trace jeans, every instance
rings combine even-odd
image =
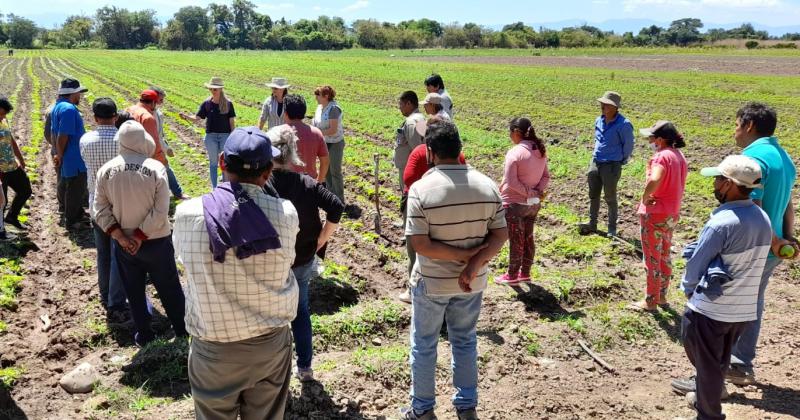
[[[0,179],[2,179],[2,188],[4,196],[8,197],[8,188],[10,187],[15,193],[14,198],[10,205],[5,217],[8,220],[16,221],[23,207],[32,194],[30,181],[26,173],[23,169],[19,168],[16,170],[0,174]]]
[[[458,411],[476,407],[478,402],[478,393],[477,338],[476,327],[482,303],[482,292],[449,296],[427,296],[424,281],[420,280],[412,289],[412,318],[410,336],[410,358],[412,381],[411,390],[412,408],[417,411],[427,411],[435,407],[435,380],[438,338],[443,321],[447,324],[448,339],[451,345],[453,382],[456,392],[451,400]]]
[[[142,345],[154,339],[154,335],[150,327],[151,317],[147,307],[146,293],[146,282],[148,273],[162,303],[176,336],[186,336],[184,319],[185,309],[185,298],[178,277],[171,237],[166,237],[144,241],[136,255],[132,255],[115,245],[114,250],[118,265],[119,273],[129,302],[131,315],[136,329],[136,343]]]
[[[120,278],[115,255],[112,251],[112,238],[103,231],[96,223],[92,223],[97,254],[97,261],[98,283],[101,301],[104,307],[109,308],[116,308],[123,307],[126,302],[126,297],[124,288]]]
[[[169,188],[171,192],[174,197],[179,198],[183,196],[183,191],[173,171],[169,165],[167,165],[166,168],[168,178],[168,182]]]
[[[218,169],[218,161],[220,153],[222,153],[225,143],[230,133],[206,133],[204,140],[204,143],[208,154],[209,162],[209,171],[212,188],[217,187]]]
[[[297,313],[295,318],[291,323],[292,332],[294,337],[296,355],[298,368],[307,369],[311,367],[313,353],[312,338],[312,327],[310,317],[308,289],[309,291],[309,282],[316,270],[315,259],[313,259],[305,264],[292,269],[298,285],[299,292]]]
[[[603,192],[604,199],[608,207],[608,233],[616,234],[617,221],[618,215],[617,186],[621,176],[622,168],[622,162],[608,162],[598,163],[593,158],[587,173],[587,178],[589,190],[590,206],[590,224],[592,228],[596,228],[599,210],[601,191]]]
[[[733,348],[731,360],[731,365],[749,370],[753,369],[753,361],[756,355],[756,348],[758,339],[760,332],[762,319],[765,303],[765,293],[770,277],[782,260],[778,258],[768,258],[765,265],[760,284],[758,293],[757,310],[757,319],[747,324],[738,340],[735,344]]]
[[[698,413],[697,419],[705,419],[724,420],[720,397],[724,388],[724,380],[731,354],[732,345],[737,339],[747,324],[743,322],[733,323],[723,322],[714,320],[687,308],[682,319],[681,337],[687,355],[691,363],[696,369],[696,394],[697,400],[695,406]]]
[[[337,143],[326,143],[329,154],[329,168],[326,177],[326,187],[344,203],[344,190],[342,166],[343,156],[345,144],[344,140]]]
[[[72,177],[61,177],[61,183],[63,184],[64,196],[65,217],[66,227],[80,221],[84,214],[83,208],[84,204],[88,202],[86,195],[87,191],[87,176],[86,172],[82,172],[77,175]]]

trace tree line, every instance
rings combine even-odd
[[[40,28],[31,20],[12,14],[0,16],[0,43],[13,48],[93,48],[126,49],[157,48],[175,50],[254,49],[289,50],[338,50],[356,46],[373,49],[406,49],[440,47],[451,48],[527,48],[653,46],[688,46],[725,39],[749,39],[748,47],[758,45],[757,41],[769,39],[800,40],[800,33],[788,33],[779,38],[770,38],[766,31],[757,31],[749,22],[733,29],[713,28],[702,34],[703,22],[699,19],[687,18],[674,21],[666,28],[655,25],[643,28],[636,34],[629,32],[618,34],[588,25],[553,30],[545,28],[536,29],[521,22],[510,24],[497,31],[474,23],[446,24],[426,18],[393,23],[359,19],[348,26],[341,17],[320,16],[315,20],[303,19],[290,23],[283,19],[273,21],[270,16],[256,12],[256,5],[247,0],[234,0],[230,5],[213,3],[206,7],[188,6],[180,9],[162,26],[152,9],[133,11],[113,6],[102,7],[92,16],[70,15],[59,28],[53,29]],[[791,47],[794,43],[778,44]]]

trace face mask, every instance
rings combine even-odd
[[[720,190],[715,189],[714,191],[714,195],[720,204],[724,204],[726,201],[725,193]]]
[[[659,150],[657,144],[655,143],[650,143],[649,145],[651,149],[653,152],[657,152]]]

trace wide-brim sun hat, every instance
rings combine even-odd
[[[621,96],[619,93],[612,91],[606,91],[603,96],[597,99],[598,102],[609,105],[619,108],[621,107]]]
[[[205,87],[211,89],[220,89],[224,88],[224,83],[221,77],[212,77],[209,82],[204,84]]]
[[[265,85],[272,88],[283,89],[287,89],[292,86],[289,84],[287,79],[282,77],[273,77],[271,81]]]
[[[58,95],[67,95],[77,93],[84,93],[88,91],[88,88],[82,86],[78,80],[70,78],[67,78],[61,81],[60,86],[58,90]]]

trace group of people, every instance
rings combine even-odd
[[[197,418],[282,418],[288,396],[294,348],[298,380],[313,381],[313,344],[308,291],[317,262],[345,213],[342,165],[344,150],[343,112],[330,85],[315,89],[318,106],[310,125],[303,122],[307,109],[304,97],[290,93],[286,78],[273,77],[257,126],[236,127],[234,104],[225,97],[223,80],[215,76],[205,85],[210,94],[194,114],[179,113],[186,121],[205,121],[211,192],[195,199],[185,196],[167,161],[174,153],[164,138],[162,106],[166,93],[155,85],[143,91],[135,104],[120,112],[111,98],[96,98],[91,107],[96,129],[86,133],[78,105],[85,88],[75,79],[62,80],[58,99],[48,112],[47,134],[58,175],[58,198],[66,226],[75,229],[86,224],[84,208],[88,206],[97,249],[98,282],[102,304],[113,314],[129,313],[135,327],[134,342],[142,347],[156,337],[151,329],[152,307],[145,293],[147,283],[153,283],[176,337],[191,336],[189,375]],[[425,79],[427,93],[421,104],[415,91],[402,92],[397,103],[404,120],[396,133],[393,161],[398,170],[408,258],[408,287],[403,298],[413,306],[410,334],[411,404],[400,412],[405,419],[435,419],[435,378],[438,336],[445,323],[453,357],[453,402],[459,419],[478,419],[477,322],[490,271],[488,264],[509,240],[508,269],[493,282],[512,285],[530,281],[535,252],[534,226],[550,183],[546,147],[529,118],[514,118],[508,125],[510,143],[500,185],[467,164],[453,117],[453,104],[439,74]],[[701,175],[714,177],[714,195],[720,203],[696,241],[683,252],[687,262],[681,288],[689,300],[683,319],[682,340],[697,375],[671,383],[676,392],[686,393],[702,419],[723,418],[720,402],[726,377],[736,384],[754,383],[753,363],[769,277],[780,262],[800,251],[794,235],[794,209],[791,196],[797,170],[774,136],[777,123],[776,111],[764,104],[748,103],[737,112],[734,139],[744,153],[725,158],[717,167],[704,169]],[[672,234],[678,223],[688,169],[684,137],[672,122],[662,120],[639,132],[652,147],[639,212],[646,279],[645,298],[630,307],[649,312],[667,305],[672,269],[670,254]],[[598,99],[601,112],[594,125],[595,146],[588,172],[589,222],[578,226],[582,234],[596,233],[601,193],[608,206],[608,235],[617,235],[617,185],[634,149],[633,124],[620,113],[621,95],[608,91]],[[3,221],[22,229],[18,214],[31,193],[23,158],[4,117],[13,108],[7,99],[0,99],[0,181],[16,193]],[[171,195],[180,201],[171,224],[169,213]],[[184,267],[185,291],[180,282],[176,260]]]

